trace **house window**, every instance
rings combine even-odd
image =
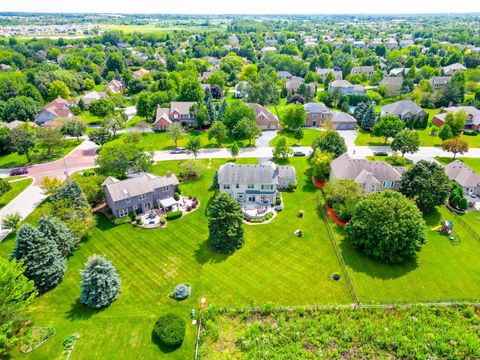
[[[249,196],[248,199],[249,202],[255,202],[255,196]]]
[[[169,191],[170,187],[169,186],[163,187],[162,191],[163,190],[164,191]]]
[[[383,188],[393,188],[395,183],[392,181],[384,181],[383,184]]]
[[[146,199],[146,194],[143,194],[139,195],[139,200],[143,200]]]
[[[124,217],[128,215],[128,209],[126,208],[124,209],[120,209],[118,212],[119,217]]]
[[[129,198],[127,198],[126,201],[127,204],[130,203],[131,199]]]
[[[273,190],[273,185],[269,184],[262,184],[261,186],[261,190]]]
[[[371,186],[371,192],[376,192],[376,186],[377,185],[373,184]]]
[[[237,182],[236,187],[236,189],[239,189],[240,186]]]
[[[224,184],[223,187],[225,189],[230,189],[230,184]]]
[[[248,184],[247,187],[249,189],[254,189],[255,188],[254,184]]]

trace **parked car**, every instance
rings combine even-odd
[[[26,167],[20,167],[18,168],[14,168],[11,170],[9,175],[11,176],[15,176],[27,174],[28,172],[28,168]]]
[[[187,150],[184,148],[177,148],[179,147],[172,149],[170,152],[170,154],[182,154],[187,153]]]
[[[380,152],[375,152],[374,155],[377,156],[388,156],[388,153],[383,151],[378,151]]]
[[[298,157],[305,156],[306,154],[304,152],[300,151],[295,151],[293,154],[293,156]]]

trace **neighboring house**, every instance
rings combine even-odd
[[[415,45],[414,44],[414,40],[408,39],[402,39],[400,42],[400,47],[405,48],[409,46]]]
[[[343,71],[331,68],[326,69],[318,68],[317,67],[316,72],[321,78],[322,82],[323,82],[328,73],[333,73],[335,77],[335,80],[342,80],[343,78],[342,72]]]
[[[351,74],[357,74],[362,75],[360,74],[365,74],[369,77],[371,77],[375,72],[375,70],[373,66],[359,66],[357,67],[353,67],[351,71]]]
[[[466,67],[459,63],[455,63],[444,67],[442,67],[442,73],[446,76],[451,76],[454,74],[459,71],[463,71],[467,70]]]
[[[265,40],[265,43],[269,46],[276,45],[278,41],[272,36],[267,36]]]
[[[14,120],[14,121],[3,123],[4,122],[0,122],[0,127],[2,127],[4,126],[10,129],[11,130],[26,123],[26,121],[24,121]],[[35,127],[39,126],[38,125],[34,123],[30,122],[28,122],[30,126]]]
[[[294,167],[290,166],[280,166],[268,161],[257,165],[228,163],[221,166],[218,172],[218,177],[219,191],[228,193],[242,205],[275,205],[278,190],[288,188],[290,184],[296,181],[296,171]]]
[[[402,174],[406,169],[402,167],[395,167],[385,162],[378,161],[372,162],[366,159],[353,159],[346,153],[332,161],[329,179],[332,180],[336,179],[343,180],[353,180],[363,189],[365,195],[376,192],[380,192],[384,190],[397,190],[400,184]]]
[[[287,94],[290,95],[295,94],[298,90],[299,87],[303,84],[304,84],[304,80],[302,78],[301,80],[297,78],[297,79],[287,81],[285,84],[285,89],[287,90]],[[308,83],[310,84],[305,84],[310,90],[311,94],[314,96],[316,92],[316,87],[314,83]]]
[[[81,97],[81,99],[87,109],[90,105],[90,103],[96,100],[107,97],[107,96],[106,92],[101,92],[94,91],[86,93]]]
[[[431,80],[430,78],[430,83],[431,83],[434,90],[438,90],[443,88],[446,84],[450,83],[450,82],[452,78],[451,76],[432,76]]]
[[[468,196],[475,195],[480,196],[480,175],[471,169],[461,161],[456,160],[445,166],[445,172],[449,179],[456,182],[463,188],[464,194]]]
[[[230,45],[234,46],[235,47],[239,45],[239,40],[236,34],[234,34],[230,36],[228,42],[229,40]]]
[[[201,82],[208,79],[215,71],[215,70],[204,71],[198,78],[198,81]]]
[[[246,81],[241,81],[235,85],[234,90],[234,97],[238,99],[243,98],[248,96],[247,89],[248,91],[248,82]]]
[[[395,77],[401,74],[405,74],[411,69],[409,68],[394,68],[390,70],[389,75]]]
[[[357,41],[353,41],[352,43],[353,47],[360,48],[365,48],[366,46],[366,44],[364,40],[359,40]]]
[[[190,112],[190,108],[197,103],[193,102],[172,102],[170,108],[162,108],[158,105],[157,109],[155,121],[153,127],[159,130],[166,130],[174,122],[178,123],[182,126],[192,127],[196,127],[197,123],[196,118],[194,118]]]
[[[391,49],[389,50],[394,49],[398,47],[398,42],[393,38],[389,38],[385,40],[385,44],[386,48]]]
[[[292,74],[290,72],[286,71],[278,71],[278,76],[279,80],[291,80],[292,78]]]
[[[139,214],[155,208],[162,208],[166,210],[174,206],[176,202],[173,197],[179,183],[175,175],[169,172],[164,176],[159,176],[149,173],[143,173],[134,175],[124,180],[119,180],[109,176],[102,184],[105,194],[106,202],[115,217],[122,217],[126,216],[131,212],[135,212]]]
[[[114,79],[113,78],[104,88],[104,92],[118,93],[122,93],[125,91],[125,87],[123,83],[121,81]]]
[[[147,70],[143,68],[142,68],[134,72],[133,73],[133,77],[137,79],[142,79],[144,75],[149,74],[151,73]]]
[[[69,109],[76,104],[73,100],[67,100],[59,97],[51,102],[44,106],[43,110],[37,115],[35,119],[35,123],[39,125],[48,125],[54,120],[59,117],[66,118],[72,117],[73,113]]]
[[[259,104],[255,103],[246,103],[249,107],[255,110],[256,116],[256,124],[263,130],[276,130],[278,126],[279,121],[277,116],[273,115],[268,109]]]
[[[337,90],[341,92],[342,94],[351,95],[358,95],[365,94],[366,90],[364,86],[359,84],[354,85],[349,82],[350,81],[344,80],[336,80],[332,82],[331,82],[328,87],[329,91],[333,91]]]
[[[411,119],[415,119],[415,122],[423,119],[429,115],[421,107],[416,104],[411,100],[402,100],[386,105],[382,106],[381,111],[381,117],[388,115],[394,115],[398,116],[401,120],[407,121]]]
[[[357,121],[354,117],[347,113],[343,112],[333,112],[331,117],[330,122],[335,128],[337,130],[355,130],[356,125]]]
[[[395,96],[400,95],[403,82],[403,77],[384,77],[380,83],[380,86],[384,86],[387,90],[387,95],[390,96]]]
[[[332,112],[328,107],[321,103],[310,102],[304,105],[305,110],[307,115],[305,127],[320,127],[324,126],[325,122],[327,121],[338,130],[354,130],[357,122],[355,118],[348,114],[343,112]]]
[[[445,122],[445,118],[448,112],[456,112],[462,110],[467,114],[466,124],[464,130],[473,130],[480,131],[480,110],[472,106],[459,106],[457,107],[450,107],[446,108],[443,112],[434,116],[432,120],[433,123],[438,126],[442,126]]]
[[[0,70],[5,71],[7,71],[11,69],[11,66],[6,64],[2,64],[4,63],[0,64]]]
[[[260,50],[262,55],[263,55],[267,52],[275,52],[278,50],[275,47],[271,46],[268,46],[264,47]]]

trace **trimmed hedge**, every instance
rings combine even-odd
[[[182,215],[182,211],[178,210],[179,211],[171,211],[166,213],[166,220],[172,220],[180,218]]]
[[[165,346],[173,348],[179,347],[183,342],[185,336],[186,324],[184,320],[177,315],[172,313],[167,313],[159,318],[156,322],[153,332],[154,334]]]

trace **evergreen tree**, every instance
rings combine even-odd
[[[48,216],[44,216],[39,221],[39,230],[42,235],[48,239],[54,241],[56,244],[58,249],[62,256],[69,257],[72,253],[75,247],[77,240],[70,229],[62,222],[55,218]]]
[[[225,253],[232,253],[243,245],[244,241],[243,232],[243,216],[241,208],[237,201],[230,196],[230,194],[223,192],[218,195],[213,201],[208,210],[209,222],[209,247],[215,251]]]
[[[110,305],[119,295],[121,282],[116,270],[112,263],[102,256],[92,255],[85,264],[85,269],[80,271],[82,278],[82,290],[80,298],[80,302],[92,308],[97,309]]]
[[[223,115],[227,106],[226,100],[225,99],[220,107],[217,112],[217,119],[220,121],[222,121]]]
[[[66,259],[60,253],[55,242],[47,237],[43,236],[41,232],[28,224],[24,224],[19,231],[14,250],[13,257],[19,260],[23,260],[26,267],[25,275],[36,284],[35,285],[40,292],[45,292],[59,284],[64,276],[66,269]]]
[[[76,204],[78,206],[89,206],[87,200],[83,191],[77,181],[67,179],[64,184],[55,190],[51,198],[52,201],[69,200]]]
[[[357,121],[360,124],[363,117],[367,109],[368,105],[367,103],[362,102],[358,104],[354,111],[353,117],[354,115],[354,117]]]
[[[373,107],[371,105],[367,105],[367,108],[360,121],[360,125],[363,129],[367,131],[371,131],[374,125],[375,125],[376,119]]]
[[[213,105],[211,99],[208,99],[206,103],[206,106],[210,120],[211,125],[215,120],[215,110]]]

